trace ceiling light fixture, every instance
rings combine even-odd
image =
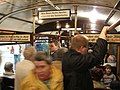
[[[65,26],[67,28],[69,28],[70,26],[67,22]]]
[[[41,9],[41,7],[39,7],[38,10],[39,12]]]
[[[42,24],[44,20],[40,19],[38,21],[39,24]]]
[[[59,29],[61,28],[61,26],[58,20],[57,23],[56,28]]]
[[[82,17],[89,18],[89,20],[93,23],[95,23],[97,19],[98,20],[106,20],[107,16],[99,13],[96,9],[96,7],[94,7],[92,11],[88,12],[84,12],[82,11],[78,13],[78,16]]]
[[[91,30],[96,30],[96,23],[91,23]]]

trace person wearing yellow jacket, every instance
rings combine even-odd
[[[61,71],[55,67],[51,65],[51,63],[48,59],[47,55],[43,52],[39,51],[41,52],[37,52],[35,56],[35,62],[34,60],[35,67],[36,68],[32,70],[29,74],[29,75],[24,78],[21,82],[20,86],[20,90],[63,90],[63,78],[62,71]]]

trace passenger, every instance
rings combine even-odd
[[[13,63],[10,62],[6,62],[4,66],[5,73],[4,71],[3,75],[6,77],[14,78]]]
[[[68,51],[68,49],[64,47],[62,47],[56,51],[56,61],[55,59],[52,63],[53,65],[61,70],[62,70],[62,66],[61,61],[63,54]]]
[[[20,82],[26,75],[27,77],[28,72],[34,68],[35,68],[35,65],[33,64],[34,58],[34,54],[35,56],[36,51],[35,47],[32,46],[30,47],[25,48],[24,53],[23,51],[23,55],[25,59],[26,60],[22,60],[22,61],[17,63],[16,65],[16,69],[15,80],[15,90],[20,90]]]
[[[56,57],[56,52],[60,47],[61,49],[61,45],[59,41],[55,40],[54,40],[50,42],[49,46],[51,58],[53,61],[55,60],[57,56]]]
[[[101,80],[103,77],[103,69],[96,67],[92,69],[91,72],[91,76],[92,74],[94,88],[106,88],[104,84]]]
[[[64,90],[93,90],[93,83],[90,72],[90,69],[97,65],[100,65],[103,60],[105,55],[107,51],[107,45],[106,36],[108,27],[106,27],[108,26],[104,27],[100,34],[98,39],[96,43],[92,49],[93,51],[91,53],[87,53],[88,47],[88,40],[85,36],[78,34],[74,36],[71,40],[71,48],[63,55],[62,62],[62,69],[64,77]]]
[[[55,67],[51,65],[51,61],[49,60],[47,55],[43,52],[40,52],[40,51],[36,53],[35,58],[34,65],[35,63],[35,69],[31,70],[31,71],[28,75],[28,76],[23,79],[21,83],[21,89],[19,90],[63,90],[63,79],[62,72],[58,69]]]
[[[106,88],[110,89],[110,84],[112,81],[116,81],[116,76],[112,73],[112,69],[111,65],[107,64],[106,66],[105,64],[105,72],[103,76],[103,79],[102,80],[106,87]]]
[[[5,72],[4,72],[2,77],[1,78],[1,90],[14,90],[14,81],[15,75],[13,69],[13,63],[9,62],[6,62],[4,66],[4,68]]]
[[[107,59],[107,63],[115,63],[116,61],[116,59],[115,55],[111,54],[110,53]]]

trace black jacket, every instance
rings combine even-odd
[[[94,52],[83,55],[79,53],[74,50],[70,49],[71,50],[67,50],[69,51],[65,53],[62,59],[62,69],[64,77],[64,90],[93,90],[93,84],[92,79],[90,73],[90,71],[89,70],[95,66],[101,64],[102,61],[103,63],[103,59],[107,51],[107,41],[103,39],[99,38],[94,46],[93,51]]]

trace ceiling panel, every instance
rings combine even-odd
[[[21,31],[24,32],[33,32],[32,22],[33,20],[33,9],[40,7],[43,9],[41,10],[56,10],[56,9],[44,0],[0,0],[0,29],[5,30]],[[113,10],[113,8],[119,0],[47,0],[50,1],[56,6],[60,7],[60,9],[70,9],[72,13],[74,13],[74,5],[78,5],[77,12],[80,13],[82,11],[87,12],[92,10],[93,8],[93,6],[97,6],[96,8],[98,12],[107,16],[109,15],[111,10]],[[116,10],[115,15],[114,14],[108,23],[108,24],[112,24],[113,23],[118,19],[119,19],[120,15],[120,7],[114,10]],[[47,20],[42,23],[44,24],[48,23],[52,21],[57,21],[55,20]],[[36,24],[35,27],[37,27],[40,25]],[[83,17],[78,17],[78,19],[81,19]],[[120,31],[119,27],[118,29],[117,27],[117,31]],[[12,16],[12,17],[16,17],[13,19],[14,18],[8,18]],[[74,19],[74,15],[73,14],[73,19]],[[19,19],[14,19],[16,18],[18,18]]]

